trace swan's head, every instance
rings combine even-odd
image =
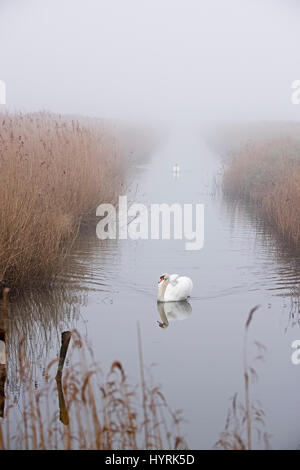
[[[169,274],[165,273],[166,274],[161,275],[159,280],[158,283],[159,283],[169,280]]]

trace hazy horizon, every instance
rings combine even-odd
[[[269,119],[299,120],[300,106],[291,105],[291,82],[299,78],[300,6],[296,1],[268,0],[227,0],[197,1],[167,0],[163,2],[139,0],[120,1],[116,0],[64,0],[40,1],[0,0],[0,79],[7,83],[7,104],[0,109],[29,111],[46,110],[63,113],[79,114],[116,119],[138,119],[187,121]]]

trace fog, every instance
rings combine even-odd
[[[65,113],[72,113],[119,119],[138,119],[192,121],[246,119],[300,119],[300,106],[291,105],[291,83],[300,77],[300,4],[295,0],[125,0],[0,0],[0,79],[7,83],[7,109],[28,111],[42,109]]]

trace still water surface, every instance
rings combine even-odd
[[[272,448],[296,448],[300,443],[300,368],[291,363],[291,344],[294,339],[300,339],[300,330],[297,322],[298,300],[292,295],[300,280],[299,260],[277,245],[263,225],[245,208],[226,202],[216,187],[215,180],[218,176],[220,161],[204,143],[187,134],[174,136],[153,154],[148,163],[137,167],[128,194],[129,200],[146,204],[157,203],[203,203],[205,207],[205,240],[203,250],[186,252],[183,240],[121,240],[99,241],[94,233],[83,235],[74,247],[66,280],[67,294],[36,299],[34,309],[40,312],[34,317],[32,305],[18,306],[25,318],[28,312],[29,330],[33,331],[32,356],[37,368],[41,368],[45,358],[57,353],[58,343],[49,332],[54,325],[59,334],[65,327],[76,326],[93,347],[95,357],[106,369],[115,360],[121,360],[132,384],[139,381],[137,345],[137,321],[141,327],[144,361],[147,366],[154,365],[152,372],[156,382],[160,384],[171,408],[182,409],[185,420],[183,430],[190,447],[199,449],[212,447],[223,430],[231,398],[236,392],[243,401],[243,352],[244,326],[249,310],[256,305],[260,305],[251,325],[249,336],[249,357],[255,356],[254,340],[266,345],[265,362],[255,365],[259,380],[253,385],[253,391],[265,413],[266,429],[271,435]],[[188,304],[157,306],[156,298],[158,277],[165,272],[183,274],[192,277],[194,289]],[[181,169],[179,175],[173,175],[172,168],[177,162]],[[158,322],[165,322],[167,328],[160,328]]]

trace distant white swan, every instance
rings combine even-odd
[[[179,173],[180,169],[179,165],[178,164],[177,162],[173,167],[173,173]]]
[[[192,280],[190,278],[183,276],[179,276],[178,274],[174,274],[170,275],[166,273],[161,276],[160,277],[158,288],[158,302],[166,302],[179,301],[186,300],[191,294],[193,286]]]

